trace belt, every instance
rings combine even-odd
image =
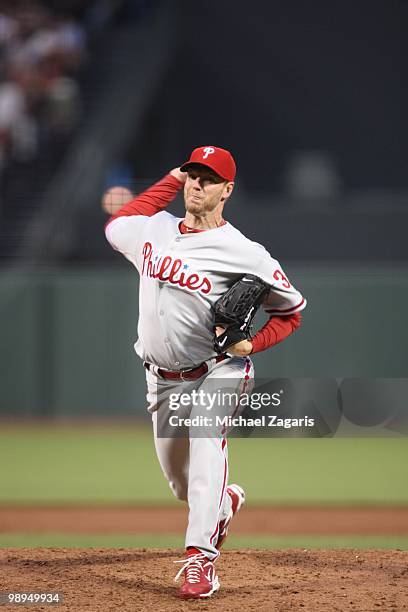
[[[192,381],[198,379],[207,373],[211,364],[215,365],[229,358],[227,354],[222,354],[203,362],[198,366],[194,368],[178,371],[173,371],[165,370],[147,362],[143,362],[146,369],[154,373],[167,380]]]

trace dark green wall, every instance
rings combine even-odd
[[[42,416],[72,417],[87,416],[122,416],[145,413],[144,371],[141,362],[134,352],[133,343],[137,335],[137,276],[132,270],[120,269],[0,275],[1,350],[0,361],[1,385],[0,414],[19,417]],[[408,279],[405,272],[367,272],[336,268],[327,272],[309,268],[288,270],[292,280],[309,300],[302,328],[283,344],[254,358],[257,374],[266,377],[290,376],[333,377],[354,376],[407,377],[408,328],[405,313],[408,300]]]

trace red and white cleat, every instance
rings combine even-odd
[[[174,580],[177,581],[184,572],[184,584],[180,587],[179,596],[182,598],[204,598],[209,597],[221,587],[215,570],[214,563],[201,553],[197,554],[189,554],[189,556],[181,561],[177,561],[174,563],[184,563]]]
[[[230,513],[227,518],[220,522],[219,527],[219,534],[216,546],[218,550],[222,547],[227,537],[230,524],[233,517],[241,508],[245,501],[245,492],[240,486],[236,484],[232,484],[227,487],[227,493],[231,498],[232,504]]]

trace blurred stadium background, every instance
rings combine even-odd
[[[268,377],[406,377],[408,329],[406,322],[408,243],[405,236],[408,218],[408,91],[406,74],[408,7],[406,1],[312,2],[234,2],[191,3],[180,0],[1,0],[0,9],[0,310],[1,314],[0,505],[83,504],[174,504],[157,464],[145,409],[144,369],[132,351],[136,336],[138,276],[105,241],[103,227],[106,217],[99,204],[105,188],[120,184],[139,192],[186,158],[193,147],[213,143],[232,150],[238,163],[237,189],[225,215],[235,226],[270,250],[309,300],[302,329],[280,347],[255,357],[257,375]],[[405,438],[358,440],[235,440],[231,442],[232,475],[245,484],[252,504],[363,504],[401,506],[408,505],[408,449]],[[54,543],[63,541],[24,534],[10,534],[0,525],[0,545]],[[387,543],[407,548],[407,533],[398,539]],[[150,534],[130,542],[153,543]],[[171,209],[182,216],[181,199]],[[174,541],[156,538],[158,546]]]

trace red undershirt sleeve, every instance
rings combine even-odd
[[[284,317],[271,317],[267,323],[257,332],[251,342],[253,347],[251,355],[252,354],[265,350],[279,343],[295,331],[301,324],[302,317],[300,313],[296,313],[292,315]]]
[[[112,221],[123,216],[133,216],[137,215],[146,216],[152,216],[167,207],[170,202],[173,201],[177,194],[182,189],[183,184],[170,174],[169,174],[127,203],[108,220],[105,227]]]

